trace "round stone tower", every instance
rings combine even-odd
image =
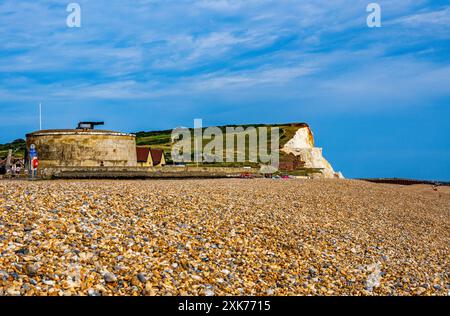
[[[137,166],[135,135],[124,133],[111,131],[80,128],[78,129],[54,130],[44,130],[31,133],[26,135],[26,139],[27,151],[33,143],[34,144],[38,155],[40,168],[51,167],[131,167]]]

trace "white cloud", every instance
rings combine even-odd
[[[444,69],[448,66],[422,61],[439,51],[438,47],[428,47],[424,43],[419,51],[414,51],[422,59],[412,60],[408,52],[396,54],[387,64],[385,53],[400,49],[409,43],[416,45],[430,41],[430,31],[440,38],[448,38],[449,8],[426,9],[427,1],[382,1],[384,26],[381,30],[369,30],[364,26],[367,1],[358,0],[350,2],[346,0],[329,1],[265,0],[187,0],[172,2],[153,0],[141,0],[125,6],[122,1],[81,1],[83,26],[80,30],[68,29],[65,25],[66,12],[64,3],[48,0],[36,2],[5,0],[0,5],[0,96],[8,101],[33,99],[37,95],[55,99],[74,98],[89,100],[104,99],[133,100],[196,94],[200,97],[215,93],[242,92],[244,88],[254,91],[255,95],[281,93],[295,97],[306,96],[319,99],[319,94],[326,90],[332,95],[351,97],[371,90],[370,85],[378,83],[387,99],[389,95],[405,100],[410,94],[407,87],[414,87],[420,91],[422,84],[438,95],[445,92],[441,88],[433,90],[433,75],[437,78],[443,75],[436,69]],[[404,67],[423,71],[413,80],[396,74]],[[371,76],[367,77],[368,63],[388,68],[370,68]],[[404,82],[405,89],[390,89]],[[412,33],[407,33],[413,26],[419,29]]]
[[[435,25],[441,27],[446,27],[450,26],[450,7],[447,7],[440,10],[423,12],[417,14],[409,15],[394,20],[391,24],[395,24],[397,23],[405,25],[411,27],[416,27],[420,28]]]

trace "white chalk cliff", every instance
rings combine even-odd
[[[344,178],[341,172],[336,173],[331,165],[322,155],[322,148],[315,147],[314,142],[314,137],[312,132],[308,125],[303,124],[297,131],[293,138],[288,141],[281,150],[286,153],[300,157],[301,161],[305,162],[304,168],[308,168],[321,169],[321,174],[314,174],[313,177],[334,178]]]

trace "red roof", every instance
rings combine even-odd
[[[163,155],[163,150],[161,149],[150,149],[151,155],[152,157],[153,165],[159,165],[161,163]]]
[[[150,153],[153,163],[153,165],[158,165],[161,163],[163,155],[163,150],[161,149],[152,149],[148,147],[136,147],[137,158],[137,162],[147,163],[149,156]]]
[[[137,162],[142,162],[144,163],[148,161],[149,154],[150,152],[150,148],[142,147],[136,147],[137,158]]]

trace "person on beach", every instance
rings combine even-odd
[[[11,177],[15,177],[16,175],[16,169],[17,171],[16,167],[17,168],[15,164],[12,164],[11,169]]]

